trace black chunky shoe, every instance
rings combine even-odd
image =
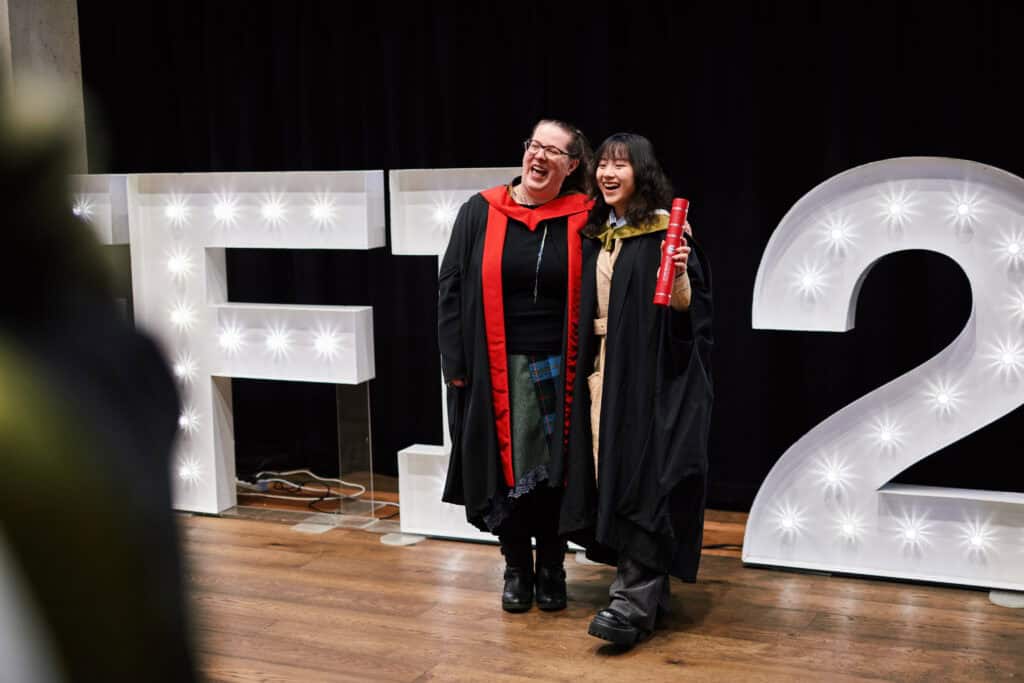
[[[624,616],[613,610],[605,608],[601,610],[592,620],[588,629],[589,634],[607,641],[621,647],[630,647],[650,636],[649,632],[642,631],[631,624]]]
[[[533,573],[529,569],[513,567],[506,567],[504,575],[505,582],[502,597],[502,607],[505,611],[516,613],[524,612],[530,609],[533,603],[534,583]]]
[[[564,609],[567,603],[566,582],[566,575],[563,565],[543,566],[538,568],[536,575],[536,601],[539,608],[544,611],[555,611]]]

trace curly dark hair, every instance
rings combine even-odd
[[[538,121],[531,131],[531,138],[538,127],[544,124],[555,125],[570,135],[572,139],[568,146],[567,151],[571,158],[578,160],[577,168],[563,181],[560,193],[562,195],[573,192],[577,192],[589,195],[594,191],[593,178],[593,153],[589,141],[580,129],[569,123],[558,119],[545,118]]]
[[[633,168],[635,189],[627,208],[625,218],[631,225],[642,226],[653,222],[657,209],[668,209],[672,201],[673,187],[658,161],[652,143],[645,137],[630,133],[617,133],[607,138],[600,146],[594,156],[596,164],[605,159],[613,160],[622,159],[629,161]],[[602,193],[595,183],[591,196],[596,200],[588,221],[592,226],[603,226],[608,218],[611,208],[604,200]]]

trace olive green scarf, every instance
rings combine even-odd
[[[603,248],[613,252],[615,240],[667,230],[670,216],[658,213],[652,222],[639,227],[627,224],[615,227],[606,224],[601,232],[591,232],[589,236],[602,242]]]

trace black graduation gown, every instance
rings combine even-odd
[[[517,496],[516,484],[527,490],[538,485],[561,486],[564,479],[564,456],[573,404],[577,350],[576,344],[582,252],[580,231],[585,226],[589,203],[583,194],[568,194],[534,209],[517,205],[508,195],[507,186],[499,186],[471,197],[460,209],[439,272],[438,332],[444,380],[465,378],[467,387],[447,386],[448,417],[452,448],[443,501],[465,506],[467,520],[482,531],[494,531],[511,510],[510,492]],[[551,439],[551,459],[544,471],[531,473],[528,481],[516,482],[512,473],[507,363],[502,294],[501,261],[506,229],[514,220],[532,230],[546,223],[553,230],[567,230],[568,288],[562,355],[562,380],[557,385],[556,414],[564,416],[560,437]]]
[[[593,334],[596,300],[595,268],[601,242],[585,238],[580,314],[580,370],[576,378],[577,405],[572,416],[566,490],[561,511],[560,532],[586,548],[590,559],[615,565],[620,552],[651,568],[691,582],[695,580],[700,557],[707,470],[707,448],[712,400],[711,365],[712,331],[711,275],[706,259],[693,242],[688,268],[692,291],[691,309],[682,313],[652,303],[664,231],[625,238],[614,268],[610,294],[600,427],[598,480],[595,484],[587,378],[600,347],[600,339]]]

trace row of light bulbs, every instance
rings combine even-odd
[[[879,212],[877,216],[891,228],[902,228],[920,213],[916,208],[919,202],[914,193],[904,188],[890,188],[878,200]],[[977,192],[966,188],[960,191],[953,191],[947,203],[947,220],[957,228],[966,228],[972,226],[984,212],[985,199]],[[841,256],[856,243],[856,229],[845,216],[833,215],[824,219],[820,227],[821,243],[829,254]],[[813,301],[821,296],[828,283],[828,269],[825,264],[807,261],[797,267],[792,279],[793,288],[804,298]],[[996,251],[1001,260],[1014,267],[1024,265],[1024,232],[1016,230],[1001,235]]]
[[[899,541],[904,547],[920,551],[930,544],[933,533],[933,524],[926,516],[915,511],[902,514],[888,533],[893,539]],[[998,539],[997,531],[991,522],[968,518],[958,525],[962,547],[971,555],[985,555],[995,550]],[[775,508],[774,515],[776,530],[784,541],[793,542],[807,530],[808,523],[806,510],[791,504],[782,504]],[[832,526],[838,538],[854,546],[867,537],[869,529],[862,514],[851,511],[841,511],[832,519]]]
[[[295,347],[294,332],[283,325],[272,325],[262,329],[263,343],[266,351],[277,358],[287,357]],[[346,335],[330,328],[325,327],[312,332],[313,338],[312,348],[318,357],[325,360],[331,360],[338,356],[346,345]],[[227,323],[221,327],[217,334],[217,343],[222,350],[230,354],[238,354],[249,342],[249,336],[255,331],[246,329],[234,323]],[[178,303],[170,314],[170,322],[180,331],[187,331],[195,325],[195,312],[187,303]],[[187,368],[192,368],[194,373],[194,362],[189,360],[190,365],[186,365],[184,361],[175,362],[175,373],[180,368],[184,374]]]
[[[819,458],[811,474],[825,493],[838,501],[853,488],[854,481],[859,478],[853,466],[837,453]],[[881,453],[888,454],[898,451],[903,445],[905,432],[897,421],[886,416],[875,420],[871,426],[870,437]],[[776,507],[775,516],[777,529],[783,541],[794,541],[806,528],[806,512],[801,508],[788,503]],[[962,537],[969,552],[981,554],[993,548],[995,533],[991,524],[970,519],[962,525]],[[900,521],[897,535],[904,544],[918,549],[928,541],[930,524],[925,517],[912,513]],[[940,414],[949,414],[956,410],[962,394],[955,386],[948,383],[936,382],[929,385],[929,395],[934,411]],[[867,530],[860,515],[847,511],[840,511],[834,521],[834,527],[841,538],[851,543],[860,542]]]
[[[919,212],[914,208],[918,203],[913,193],[903,189],[890,189],[880,200],[882,210],[879,215],[889,226],[901,227]],[[978,194],[965,191],[951,195],[950,220],[958,226],[971,224],[977,220],[983,201]],[[833,217],[826,220],[823,227],[826,242],[832,250],[841,251],[852,243],[852,226],[845,220]],[[269,224],[282,223],[289,208],[281,193],[266,193],[259,207],[260,216]],[[214,219],[223,225],[232,225],[237,221],[240,210],[238,199],[231,194],[217,194],[212,211]],[[192,208],[184,195],[172,194],[164,205],[163,216],[173,224],[182,225],[191,220]],[[333,223],[338,207],[326,193],[319,193],[307,210],[310,218],[320,224]],[[449,229],[457,214],[459,205],[451,199],[443,198],[432,203],[431,218],[438,228]],[[78,218],[91,219],[95,206],[91,198],[81,195],[76,198],[71,211]],[[1009,245],[1014,254],[1020,252],[1024,247],[1020,240]]]
[[[234,226],[237,222],[242,208],[237,198],[229,194],[221,194],[217,195],[211,212],[216,222],[225,226]],[[290,208],[281,194],[268,193],[259,206],[259,214],[267,224],[276,225],[283,223]],[[332,225],[336,221],[338,208],[334,201],[328,195],[321,193],[315,197],[313,204],[307,207],[308,217],[321,226]],[[187,224],[192,216],[192,208],[185,197],[180,195],[171,195],[163,209],[163,215],[172,224],[178,226]],[[77,196],[73,204],[72,211],[73,215],[84,220],[91,220],[95,211],[95,204],[89,197]]]

